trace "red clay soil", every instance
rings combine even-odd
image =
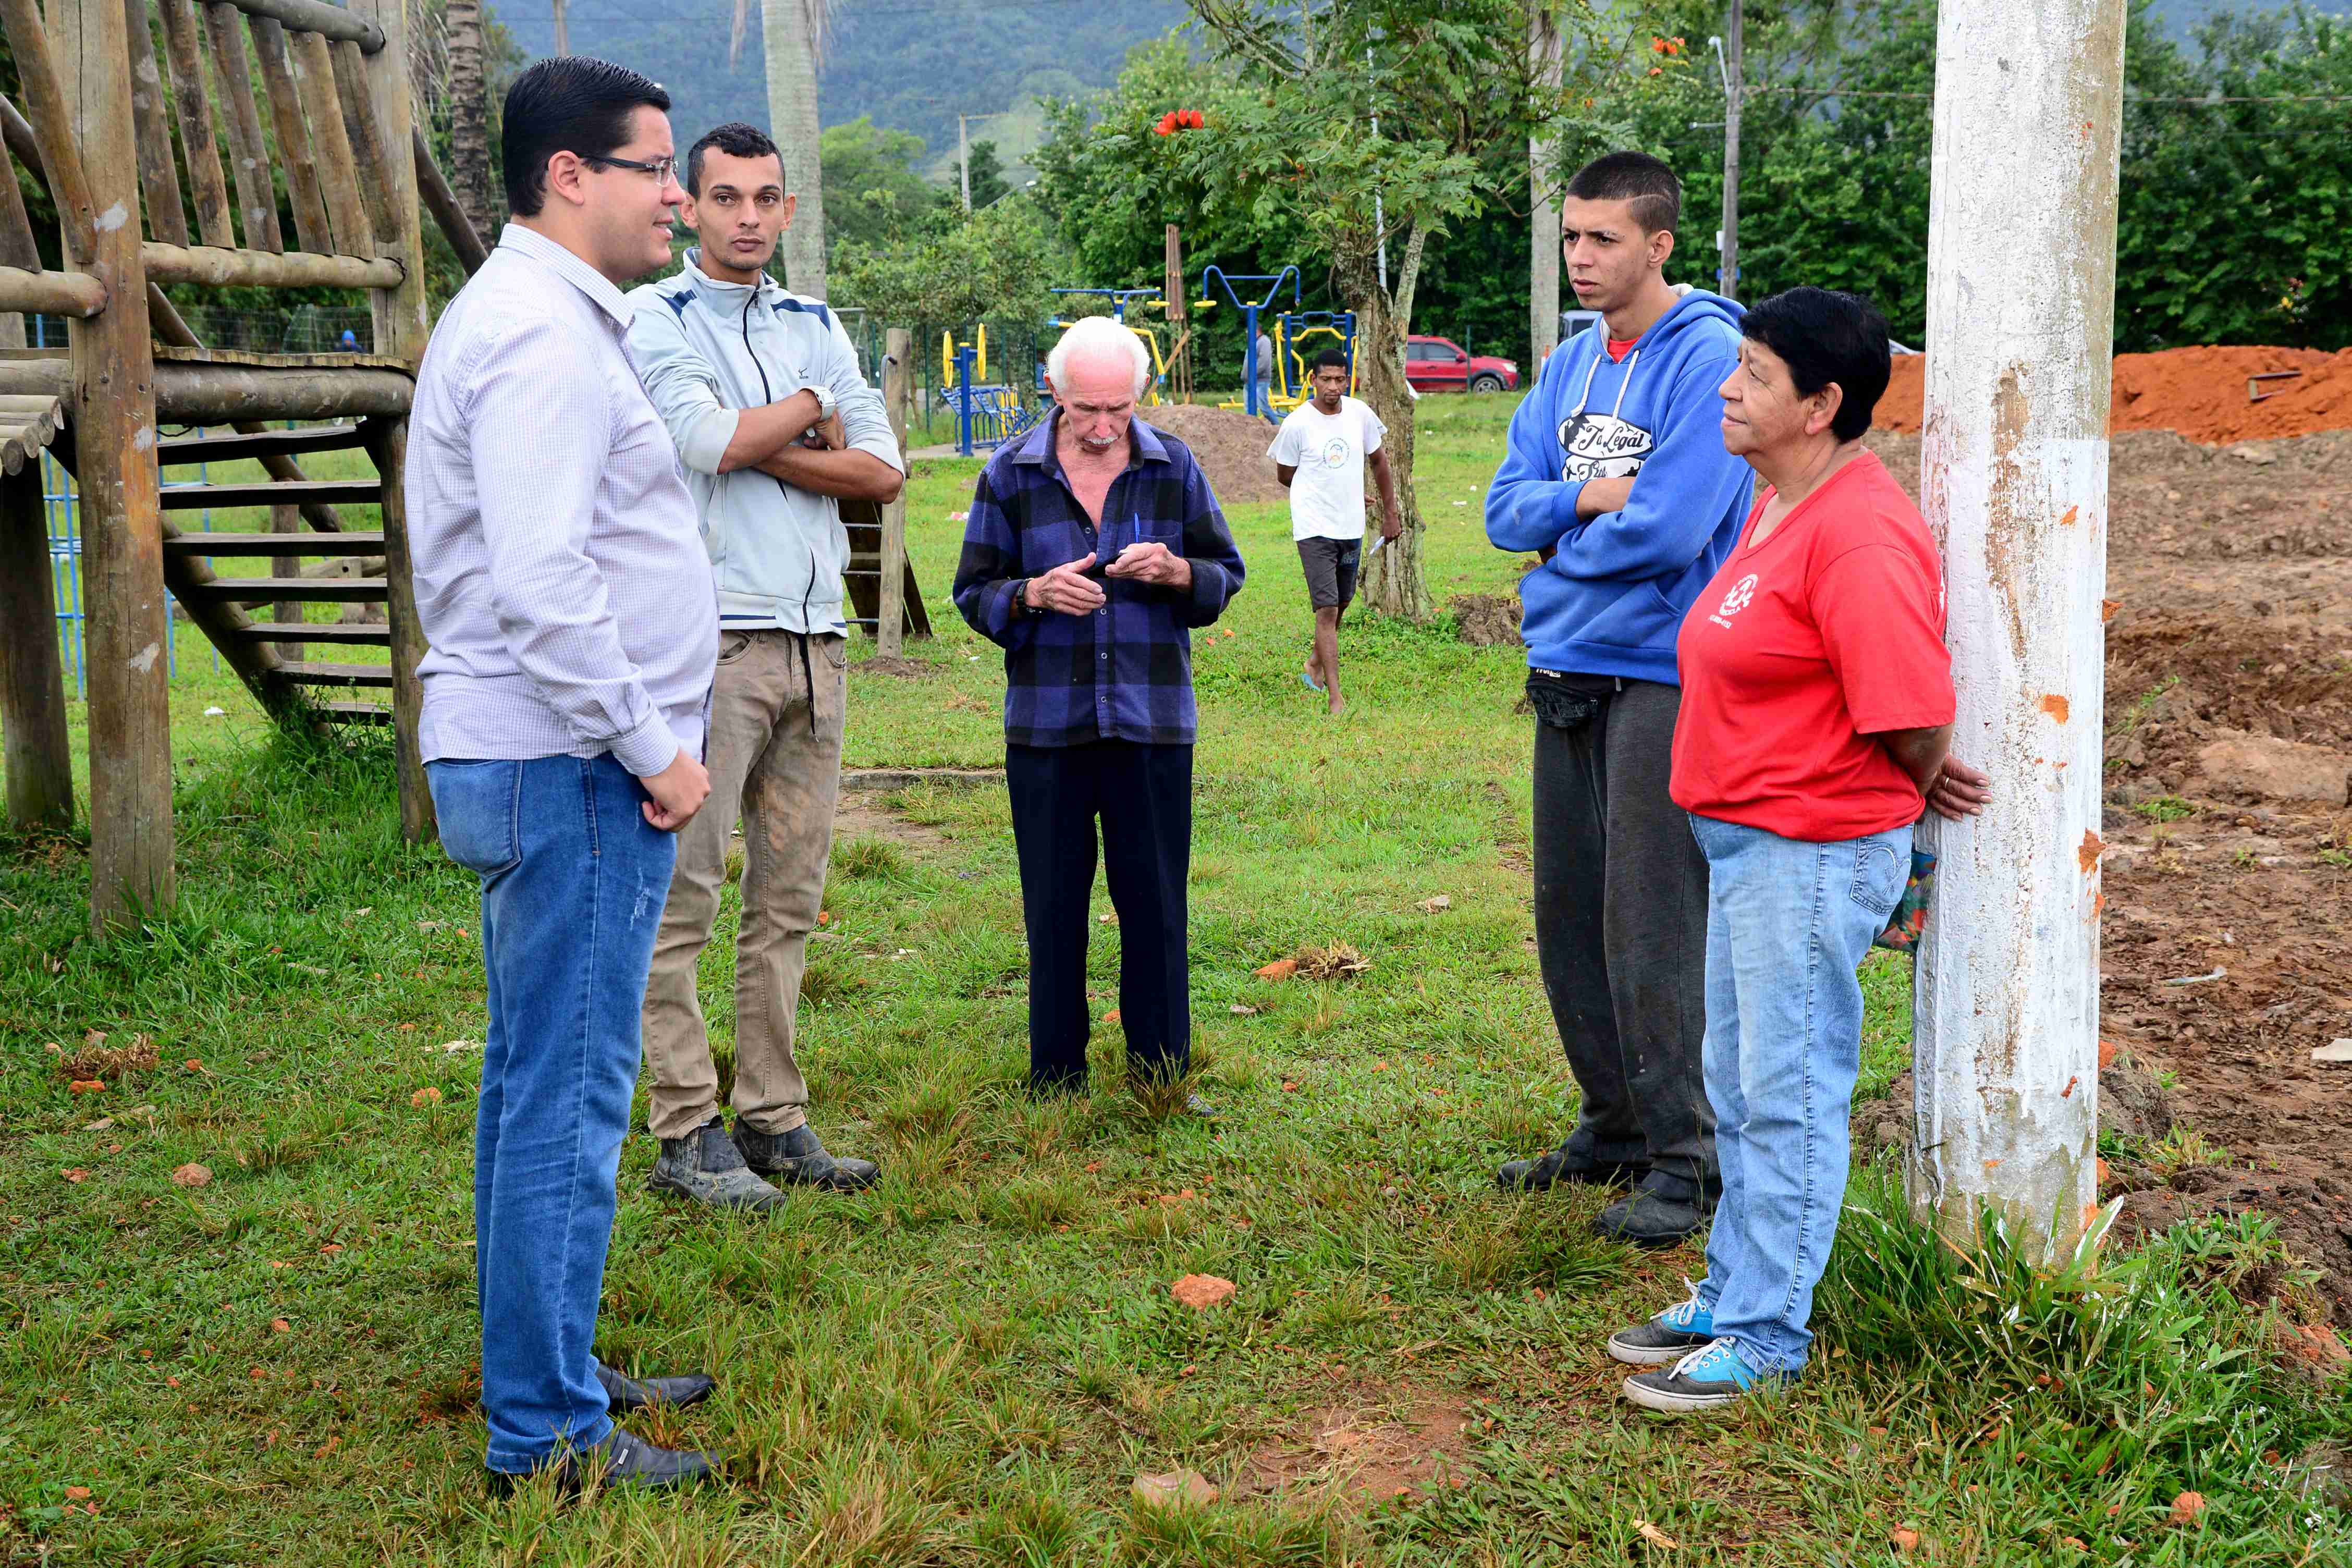
[[[2337,353],[2261,346],[2205,346],[2116,357],[2112,431],[2168,429],[2208,446],[2304,435],[2352,426],[2352,350]],[[1925,355],[1897,356],[1892,380],[1874,414],[1877,429],[1914,435],[1921,429]],[[2284,370],[2301,372],[2298,377],[2260,383],[2263,401],[2249,401],[2249,377]]]

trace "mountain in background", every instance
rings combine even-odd
[[[2245,18],[2288,11],[2294,0],[2155,0],[2149,11],[2166,23],[2173,37],[2189,43],[2201,26],[2218,16],[2231,15]],[[2306,7],[2315,14],[2333,14],[2345,9],[2339,0],[2319,0]]]
[[[1032,101],[1039,95],[1069,95],[1112,83],[1133,45],[1166,34],[1188,16],[1181,0],[837,0],[819,88],[823,123],[832,127],[867,115],[877,125],[921,136],[935,178],[953,170],[958,113],[1014,112],[973,125],[971,137],[995,141],[1015,179],[1028,177],[1020,162],[1037,142],[1042,123]],[[567,17],[571,49],[629,65],[661,81],[674,98],[673,125],[681,145],[722,121],[768,123],[760,8],[754,0],[740,57],[731,69],[727,59],[733,0],[572,0]],[[497,16],[533,60],[552,52],[552,16],[546,0],[511,0],[497,6]]]

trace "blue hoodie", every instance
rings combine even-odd
[[[1723,447],[1717,389],[1737,363],[1741,307],[1715,294],[1692,289],[1644,333],[1622,364],[1607,359],[1603,330],[1586,331],[1557,348],[1509,426],[1507,452],[1486,501],[1486,525],[1493,544],[1512,552],[1557,552],[1522,580],[1523,637],[1534,668],[1678,684],[1675,642],[1682,617],[1732,548],[1750,504],[1752,470]],[[1580,521],[1576,501],[1586,479],[1636,475],[1631,499],[1622,510]]]

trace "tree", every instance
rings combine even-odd
[[[846,246],[882,247],[918,237],[953,198],[950,193],[927,180],[915,165],[927,151],[921,139],[908,132],[877,128],[866,117],[824,129],[821,140],[823,186],[828,216],[828,259],[835,268]]]
[[[982,319],[1034,325],[1052,310],[1051,288],[1064,259],[1033,202],[1011,198],[967,216],[954,204],[944,205],[929,231],[896,243],[874,246],[844,243],[839,253],[840,298],[866,309],[873,319],[914,330],[919,339],[940,328],[964,329]]]
[[[816,80],[831,0],[761,0],[771,132],[780,146],[787,189],[798,196],[796,217],[782,239],[787,284],[794,292],[819,300],[827,297],[825,221],[822,176],[820,120]]]
[[[1206,184],[1244,190],[1260,211],[1287,203],[1302,216],[1307,246],[1328,260],[1339,292],[1357,319],[1357,358],[1361,388],[1390,430],[1385,446],[1399,483],[1403,535],[1368,561],[1362,585],[1368,605],[1417,621],[1433,609],[1422,558],[1423,521],[1412,481],[1413,424],[1402,359],[1424,253],[1431,237],[1525,191],[1529,139],[1569,128],[1570,99],[1528,47],[1530,4],[1548,10],[1580,74],[1622,57],[1622,39],[1613,55],[1588,0],[1460,0],[1436,10],[1417,0],[1336,0],[1302,38],[1293,5],[1264,0],[1188,0],[1203,33],[1237,78],[1211,111],[1206,131],[1180,136],[1191,171]],[[1391,244],[1390,283],[1382,286],[1379,255]],[[1371,113],[1379,113],[1381,135],[1368,134]]]
[[[460,208],[486,245],[496,243],[498,214],[494,205],[484,63],[482,0],[448,0],[446,10],[451,180]]]
[[[975,210],[990,205],[1006,194],[1011,187],[1005,178],[996,145],[992,139],[971,142],[967,151],[971,204]]]

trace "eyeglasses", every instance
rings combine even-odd
[[[582,162],[595,165],[631,170],[656,175],[659,183],[665,185],[677,181],[678,165],[675,157],[666,157],[649,162],[599,155],[582,155]]]

